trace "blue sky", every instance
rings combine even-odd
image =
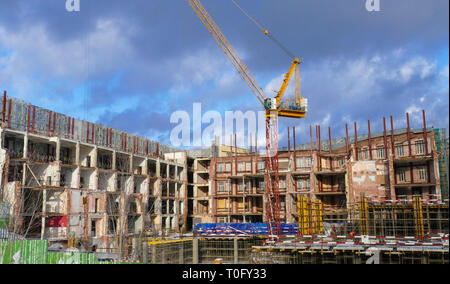
[[[222,113],[228,110],[260,110],[261,106],[187,3],[181,0],[137,0],[127,1],[113,0],[81,1],[81,12],[67,13],[64,0],[1,0],[0,11],[7,11],[0,19],[0,89],[6,89],[9,95],[28,101],[36,105],[168,143],[171,129],[170,114],[180,109],[192,113],[192,103],[201,102],[203,111],[216,110]],[[286,126],[295,126],[298,142],[309,142],[309,125],[320,124],[325,131],[331,125],[333,137],[345,135],[345,123],[352,125],[355,120],[359,126],[359,133],[367,133],[367,120],[371,119],[372,131],[382,131],[382,117],[393,115],[395,127],[405,127],[405,113],[410,112],[413,127],[422,127],[421,110],[425,109],[429,126],[449,129],[449,39],[448,35],[449,5],[448,0],[381,0],[381,12],[367,12],[363,0],[297,0],[261,1],[239,0],[239,4],[251,15],[274,34],[279,41],[304,60],[300,70],[302,95],[309,99],[309,114],[302,120],[280,119],[280,145],[287,145]],[[263,88],[269,93],[279,87],[282,74],[287,72],[291,62],[284,52],[264,36],[229,0],[204,0],[203,3]]]

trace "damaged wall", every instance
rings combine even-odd
[[[349,203],[359,202],[361,194],[363,194],[367,197],[371,196],[372,197],[384,199],[387,198],[386,184],[388,184],[389,178],[388,168],[385,162],[376,160],[378,161],[358,161],[350,163],[349,182]]]

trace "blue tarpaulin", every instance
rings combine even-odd
[[[224,235],[222,236],[231,235],[268,235],[268,230],[267,223],[201,223],[194,226],[194,232],[198,235]],[[291,224],[285,223],[281,223],[281,235],[294,235],[298,233],[298,224],[292,223]]]

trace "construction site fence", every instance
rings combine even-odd
[[[140,263],[140,261],[122,259],[119,261],[103,261],[99,259],[95,253],[71,252],[57,252],[49,251],[48,240],[34,240],[12,239],[7,240],[0,240],[0,264],[119,264],[125,264]]]
[[[4,127],[25,132],[51,137],[58,137],[97,145],[128,153],[134,154],[154,156],[162,156],[162,153],[171,151],[171,147],[138,136],[129,134],[122,131],[106,127],[100,124],[97,124],[73,118],[62,114],[38,107],[14,98],[8,98],[5,93],[0,101],[0,121]]]
[[[2,238],[1,233],[2,230],[1,229],[5,229],[8,228],[9,220],[9,216],[10,206],[8,203],[0,201],[0,240]]]
[[[44,240],[2,240],[0,243],[0,264],[97,264],[98,262],[96,255],[89,253],[65,252],[48,252],[48,241]]]
[[[239,264],[248,264],[251,251],[253,246],[258,245],[263,245],[264,238],[192,238],[190,239],[168,240],[142,240],[143,248],[143,255],[138,257],[153,264],[212,264],[219,260],[220,263]]]

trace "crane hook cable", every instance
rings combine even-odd
[[[275,37],[270,34],[268,30],[264,29],[256,20],[249,15],[233,0],[231,0],[235,5],[237,7],[261,30],[263,31],[265,35],[266,35],[276,44],[284,51],[285,51],[287,55],[293,59],[297,58],[296,57],[296,56],[280,43]]]

